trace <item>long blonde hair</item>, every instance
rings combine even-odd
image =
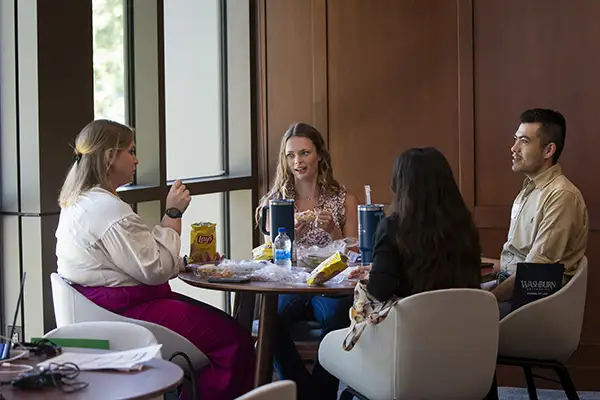
[[[72,205],[80,194],[96,186],[114,193],[115,189],[111,185],[108,175],[109,170],[119,151],[127,149],[135,138],[132,129],[122,124],[108,120],[95,120],[84,127],[75,139],[74,152],[74,162],[67,175],[61,190],[59,198],[59,205],[63,208]]]
[[[283,136],[280,146],[279,157],[274,181],[272,186],[268,193],[262,197],[255,212],[255,218],[258,225],[260,219],[261,209],[268,204],[269,200],[277,198],[289,198],[290,194],[294,192],[294,177],[292,172],[288,166],[286,155],[286,145],[288,140],[292,137],[301,137],[308,138],[314,145],[319,157],[317,181],[321,192],[336,194],[341,187],[334,177],[330,154],[325,145],[324,139],[319,131],[314,127],[305,123],[294,123],[288,129]]]

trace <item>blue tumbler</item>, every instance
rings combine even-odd
[[[273,199],[269,201],[269,205],[262,208],[261,213],[261,232],[265,235],[270,236],[272,243],[278,234],[278,228],[286,228],[286,233],[290,238],[292,242],[292,249],[294,246],[294,234],[295,230],[294,211],[294,205],[295,203],[293,199]],[[269,214],[270,226],[270,230],[267,230],[266,223],[267,217],[267,213]]]
[[[379,223],[384,217],[384,206],[381,204],[363,204],[358,206],[358,229],[359,233],[358,240],[362,263],[367,264],[373,261],[374,238]]]

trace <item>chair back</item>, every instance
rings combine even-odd
[[[426,292],[405,298],[396,305],[395,322],[397,334],[394,341],[397,372],[394,376],[396,399],[481,399],[487,394],[492,383],[496,365],[498,338],[498,325],[499,313],[496,298],[490,293],[480,289],[449,289]]]
[[[56,273],[51,273],[51,280],[54,310],[57,327],[60,327],[78,322],[89,321],[121,321],[125,318],[100,307],[88,299],[75,289],[60,276]]]
[[[52,292],[56,324],[60,327],[78,322],[93,321],[119,321],[133,323],[149,329],[163,346],[161,351],[165,359],[169,359],[175,353],[182,352],[188,355],[192,361],[194,370],[199,370],[209,364],[208,358],[200,350],[184,337],[175,332],[160,325],[145,321],[125,317],[107,310],[95,304],[80,293],[56,273],[51,273]],[[179,356],[172,361],[187,370],[187,363]]]
[[[120,351],[129,350],[158,344],[157,339],[151,331],[139,325],[127,322],[109,321],[91,321],[89,322],[81,322],[59,327],[47,333],[44,337],[48,339],[59,338],[86,339],[92,339],[109,340],[109,350]]]
[[[509,314],[500,321],[499,355],[503,356],[550,360],[564,362],[570,358],[578,347],[581,335],[585,307],[587,287],[588,265],[587,257],[583,256],[574,275],[567,284],[554,294],[527,304]]]
[[[283,400],[281,399],[290,400],[296,400],[296,384],[292,381],[288,380],[279,381],[270,383],[256,388],[242,396],[237,398],[236,400]]]
[[[342,343],[348,329],[329,333],[323,340],[319,350],[319,358],[324,368],[353,389],[372,400],[405,399],[459,399],[464,400],[485,398],[493,381],[497,358],[499,310],[496,299],[490,292],[480,289],[447,289],[420,293],[400,300],[390,312],[385,320],[375,325],[368,325],[353,349],[349,351],[342,350]]]

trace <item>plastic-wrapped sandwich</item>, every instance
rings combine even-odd
[[[295,213],[294,217],[295,221],[296,224],[301,222],[305,222],[312,223],[316,222],[317,216],[317,214],[312,210],[305,210],[307,211],[299,212]]]

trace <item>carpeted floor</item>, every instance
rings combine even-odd
[[[528,400],[529,398],[526,388],[500,387],[498,391],[499,397],[500,400]],[[538,400],[563,400],[567,398],[563,391],[555,390],[537,389]],[[600,392],[578,392],[579,394],[580,400],[600,400]],[[338,398],[345,386],[340,385],[340,389],[338,393]]]
[[[520,388],[500,387],[498,392],[500,400],[527,400],[529,399],[526,388]],[[567,398],[563,391],[555,390],[537,389],[538,400],[562,400]],[[580,400],[600,400],[600,392],[578,392]]]

